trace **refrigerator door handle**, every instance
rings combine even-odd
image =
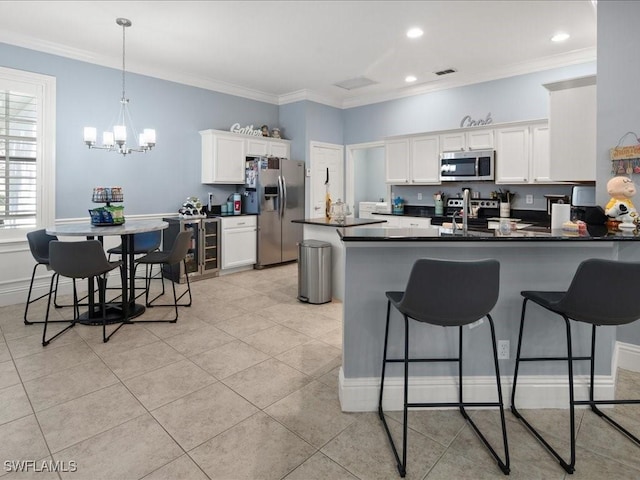
[[[282,175],[283,194],[282,211],[282,215],[280,216],[284,217],[284,214],[287,207],[287,191],[286,178]]]
[[[282,176],[278,175],[278,197],[279,217],[282,218],[284,213],[283,202],[284,199],[283,182]]]

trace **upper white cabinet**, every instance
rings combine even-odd
[[[290,159],[290,143],[291,142],[279,139],[273,139],[262,137],[249,137],[246,141],[246,156],[272,156]]]
[[[267,156],[269,151],[269,142],[261,137],[256,137],[254,138],[250,138],[246,140],[246,154],[249,156]]]
[[[552,183],[549,175],[550,169],[549,142],[549,129],[547,121],[496,129],[495,133],[496,145],[496,183],[530,183]]]
[[[225,133],[212,130],[200,131],[202,143],[202,152],[201,179],[202,183],[207,183],[240,184],[244,183],[245,153],[245,138],[236,134],[230,133]]]
[[[440,184],[439,171],[440,142],[437,135],[388,140],[385,145],[386,182],[394,184]]]
[[[439,136],[440,140],[441,151],[445,152],[452,151],[474,150],[485,149],[490,149],[494,148],[494,130],[490,128],[484,128],[480,129],[467,131],[446,133]]]
[[[531,125],[530,129],[531,147],[531,177],[534,183],[548,183],[552,182],[550,171],[550,156],[549,129],[548,122]]]
[[[281,140],[269,140],[269,146],[268,155],[275,156],[275,157],[284,158],[290,159],[290,142]]]
[[[409,138],[399,139],[389,140],[385,142],[385,175],[387,183],[398,184],[409,183]]]
[[[495,130],[496,146],[496,157],[495,161],[496,167],[496,183],[529,183],[529,126],[519,126],[517,127],[500,128]]]
[[[274,156],[282,158],[290,158],[290,142],[286,140],[251,136],[216,130],[200,131],[202,143],[201,183],[210,184],[214,183],[227,184],[243,184],[245,179],[245,160],[247,156]]]
[[[550,92],[549,126],[550,130],[550,153],[551,157],[550,172],[551,178],[556,181],[595,181],[596,147],[596,76],[588,76],[544,85]]]

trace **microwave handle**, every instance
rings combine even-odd
[[[479,161],[480,161],[479,157],[476,157],[475,160],[475,176],[478,177],[479,175]]]

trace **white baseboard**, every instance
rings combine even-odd
[[[640,346],[617,341],[614,347],[614,352],[612,360],[612,372],[616,372],[617,368],[620,368],[636,372],[640,372]]]
[[[568,408],[568,380],[566,375],[550,376],[531,376],[519,376],[516,403],[519,408]],[[379,378],[345,378],[341,367],[339,374],[339,395],[342,411],[349,412],[377,411],[380,386]],[[443,377],[411,377],[409,383],[409,402],[457,402],[457,377]],[[497,392],[494,376],[475,376],[463,378],[464,389],[463,396],[465,401],[474,402],[497,402]],[[401,377],[390,377],[385,380],[385,392],[382,407],[387,411],[402,410],[403,384]],[[595,396],[601,398],[614,398],[614,379],[612,375],[596,375],[595,380]],[[588,394],[588,376],[575,376],[574,383],[576,399],[586,399]],[[503,400],[505,407],[509,406],[512,387],[512,378],[501,377]]]

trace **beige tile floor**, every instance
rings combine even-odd
[[[138,324],[124,327],[103,345],[99,327],[77,326],[44,348],[40,345],[42,326],[23,326],[23,304],[0,308],[0,477],[6,478],[69,479],[276,479],[299,480],[330,479],[398,479],[391,452],[376,413],[341,413],[337,392],[337,374],[341,361],[341,304],[307,305],[297,302],[297,268],[295,264],[258,271],[245,272],[193,283],[194,306],[181,309],[177,324]],[[640,449],[595,416],[584,409],[578,413],[578,460],[576,473],[569,477],[508,412],[507,419],[512,462],[511,479],[640,479]],[[410,412],[408,479],[487,479],[504,477],[459,414],[453,411]],[[560,446],[566,437],[567,411],[532,410],[527,413]],[[77,472],[7,473],[4,461],[32,460],[42,469],[42,461],[76,462]],[[640,397],[640,374],[619,370],[617,391],[622,395]],[[492,440],[500,439],[495,411],[476,411],[473,416]],[[614,412],[640,433],[640,406],[624,406]],[[399,435],[401,416],[394,412],[389,415],[392,430]],[[150,309],[143,318],[161,318],[169,309]],[[43,315],[44,306],[34,307],[32,316]],[[69,314],[66,309],[55,311],[55,315]]]

